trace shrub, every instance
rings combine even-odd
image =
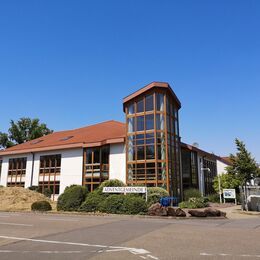
[[[52,208],[49,202],[47,201],[38,201],[34,202],[31,206],[31,210],[36,211],[48,211],[52,210]]]
[[[184,201],[180,203],[179,202],[179,207],[182,208],[187,208],[192,209],[199,208],[203,208],[208,206],[208,204],[204,198],[190,198],[188,201]]]
[[[45,188],[43,192],[43,193],[46,197],[51,198],[51,196],[53,193],[51,189],[47,188]]]
[[[144,199],[140,196],[131,195],[113,194],[114,195],[110,195],[104,199],[99,204],[98,210],[102,212],[116,214],[141,214],[147,212],[147,205]]]
[[[220,202],[219,194],[212,194],[207,197],[209,202],[218,203]]]
[[[136,196],[126,195],[124,199],[123,208],[124,206],[124,213],[127,214],[141,214],[147,212],[148,209],[146,201],[141,197],[140,196],[138,197]]]
[[[201,193],[198,189],[192,188],[185,190],[184,193],[184,200],[187,201],[191,198],[200,198],[202,197]]]
[[[168,197],[169,195],[169,193],[165,189],[158,187],[148,187],[147,191],[148,193],[148,207],[155,203],[159,202],[161,197]]]
[[[67,186],[63,194],[60,195],[57,202],[57,210],[72,211],[77,211],[85,199],[87,194],[87,188],[79,185],[72,185],[68,187]]]
[[[126,195],[118,194],[112,194],[114,195],[110,195],[104,199],[103,200],[99,205],[98,209],[102,212],[116,214],[121,214],[125,212],[123,204],[124,204],[125,196]]]
[[[79,211],[89,212],[93,212],[98,211],[99,205],[103,200],[104,198],[95,191],[93,192],[88,194],[85,201],[82,204],[79,209]]]
[[[40,190],[38,186],[31,186],[27,188],[32,191],[40,192]]]

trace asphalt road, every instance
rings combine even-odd
[[[160,219],[125,216],[89,216],[60,214],[9,213],[0,212],[0,259],[36,260],[49,259],[74,259],[110,260],[121,259],[125,260],[148,259],[229,259],[260,259],[260,218],[237,219],[233,220],[227,219]]]

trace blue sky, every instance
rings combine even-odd
[[[168,81],[183,104],[180,113],[180,128],[182,140],[189,143],[197,142],[202,149],[221,155],[226,155],[234,151],[234,141],[236,137],[242,139],[259,162],[260,160],[260,33],[260,0],[215,0],[209,1],[139,0],[69,1],[61,0],[17,1],[8,0],[0,2],[0,89],[1,93],[0,124],[0,131],[7,131],[11,119],[16,120],[24,116],[39,118],[54,130],[70,129],[111,119],[123,121],[122,98],[152,81]]]

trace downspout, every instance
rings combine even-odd
[[[31,155],[32,153],[32,164],[31,177],[31,181],[30,186],[33,186],[32,183],[33,185],[33,181],[34,169],[34,161],[35,155],[32,151]]]

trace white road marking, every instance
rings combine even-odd
[[[75,219],[71,219],[61,218],[39,218],[42,220],[59,221],[66,221],[77,222],[80,220]]]
[[[26,224],[16,223],[0,222],[0,225],[7,225],[20,226],[24,226],[31,227],[34,225],[30,224]]]
[[[103,252],[110,252],[107,250],[115,249],[113,250],[122,251],[127,251],[133,254],[138,255],[146,255],[146,257],[154,257],[150,255],[150,252],[144,249],[140,249],[136,248],[114,246],[100,245],[91,244],[83,243],[70,242],[62,241],[45,240],[28,238],[18,237],[4,236],[0,236],[0,238],[7,239],[25,241],[38,242],[42,243],[57,244],[70,245],[88,247],[93,247],[104,248]],[[155,257],[154,259],[160,259]]]
[[[36,253],[51,254],[69,254],[80,253],[83,251],[23,251],[7,250],[0,250],[0,253]]]
[[[231,255],[233,254],[218,253],[214,254],[204,253],[200,253],[201,256],[215,256],[213,257],[219,256],[226,257],[224,256],[239,257],[249,257],[260,258],[260,255],[256,255],[244,254],[240,254],[236,255],[236,254]]]

